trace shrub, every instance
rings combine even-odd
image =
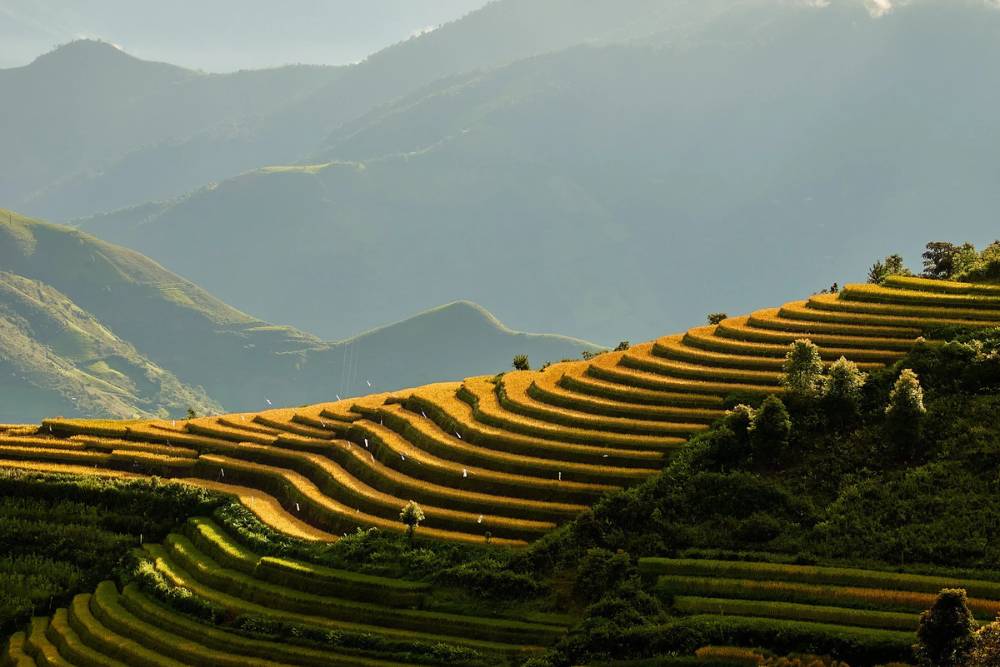
[[[824,368],[817,346],[808,339],[799,339],[790,344],[783,366],[784,376],[782,383],[791,395],[801,398],[808,398],[815,397],[820,391],[822,384],[822,376]]]
[[[969,658],[969,667],[1000,667],[1000,618],[998,620],[983,626],[976,632],[973,638],[973,646]]]
[[[967,665],[968,656],[973,646],[974,619],[967,605],[966,591],[962,589],[942,589],[932,607],[921,614],[917,630],[917,642],[914,646],[914,651],[921,663],[930,667],[958,667]]]
[[[407,527],[407,535],[412,540],[415,531],[418,525],[426,518],[424,513],[419,504],[411,499],[402,509],[400,513],[400,519]]]
[[[841,419],[848,419],[856,415],[862,395],[862,390],[867,379],[867,375],[859,370],[856,364],[842,356],[830,366],[827,376],[823,380],[823,397],[831,416]]]
[[[630,349],[630,341],[625,340],[618,343],[618,344],[614,349],[615,352],[624,351]]]
[[[886,426],[890,435],[898,446],[908,446],[913,447],[920,438],[923,418],[926,412],[923,400],[923,391],[917,375],[911,369],[905,368],[901,372],[889,394],[889,401],[885,411],[887,419]]]
[[[905,267],[902,256],[896,254],[888,255],[883,261],[876,261],[869,270],[868,279],[869,283],[881,285],[887,277],[896,275],[909,276],[913,274]]]
[[[512,363],[512,367],[516,370],[521,371],[525,371],[530,370],[530,364],[527,355],[522,354],[518,354],[513,357]]]
[[[783,402],[776,396],[772,396],[766,398],[755,413],[749,428],[749,432],[752,455],[756,462],[770,464],[778,461],[787,449],[792,427],[790,416]]]
[[[620,551],[616,553],[602,548],[592,548],[587,550],[578,567],[574,586],[574,590],[580,598],[586,602],[594,602],[609,588],[617,587],[620,583],[631,577],[636,576],[638,572],[627,553]]]
[[[717,325],[729,317],[727,313],[723,312],[715,312],[707,315],[707,320],[709,325]]]

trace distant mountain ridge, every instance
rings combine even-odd
[[[200,412],[255,409],[269,404],[297,404],[436,381],[455,375],[496,372],[508,367],[514,354],[526,354],[537,363],[573,357],[599,348],[585,341],[554,335],[524,334],[508,329],[484,309],[469,302],[455,302],[339,342],[329,342],[290,327],[273,325],[242,313],[138,253],[99,240],[71,228],[49,224],[0,210],[0,386],[0,420],[26,420],[41,414],[117,417],[183,415],[188,406]],[[322,288],[294,298],[311,300],[316,308],[325,308]]]
[[[812,4],[760,0],[627,6],[649,23],[619,30],[498,66],[439,79],[338,126],[319,146],[299,170],[256,170],[169,202],[80,221],[92,233],[139,249],[244,309],[330,337],[348,335],[333,313],[349,307],[363,326],[400,318],[401,303],[425,308],[449,299],[457,280],[470,287],[465,295],[534,330],[571,330],[591,340],[643,339],[716,311],[749,310],[812,279],[817,289],[861,277],[872,257],[897,252],[914,259],[945,217],[955,237],[986,244],[995,237],[997,135],[985,110],[1000,106],[1000,75],[983,63],[1000,58],[1000,11],[979,2],[911,2],[875,18],[862,2]],[[331,310],[301,309],[281,298],[282,291],[317,284],[353,287],[330,294]],[[281,278],[277,281],[255,269],[265,261]],[[222,251],[227,270],[217,271],[210,258]],[[539,16],[559,3],[537,2]],[[476,13],[448,30],[471,26]]]

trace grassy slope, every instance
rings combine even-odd
[[[338,129],[310,162],[342,161],[316,173],[253,173],[201,191],[152,213],[84,223],[95,234],[139,248],[245,309],[328,336],[345,335],[334,313],[349,306],[367,326],[402,316],[391,303],[439,304],[461,279],[472,287],[468,297],[544,331],[560,325],[593,339],[644,338],[699,320],[706,310],[735,310],[793,295],[790,285],[844,283],[846,267],[866,267],[874,248],[916,255],[918,238],[933,238],[938,219],[956,219],[955,236],[988,242],[996,192],[985,176],[997,147],[976,137],[991,136],[977,110],[997,105],[996,86],[954,82],[945,71],[978,71],[985,55],[997,53],[1000,13],[979,7],[947,9],[936,3],[915,3],[876,21],[854,2],[821,10],[771,2],[769,11],[750,3],[690,33],[607,47],[565,49],[487,71],[438,81]],[[287,285],[332,285],[328,311],[301,309],[255,269],[265,254]],[[247,261],[222,273],[207,262],[208,251],[183,247],[184,236],[197,233],[208,249]],[[365,280],[348,291],[338,289],[359,275]],[[754,34],[756,38],[733,42],[731,34]]]
[[[183,384],[171,373],[154,364],[59,292],[45,284],[10,273],[0,272],[0,372],[5,377],[0,386],[0,421],[33,421],[51,414],[83,416],[96,414],[125,418],[148,416],[182,415],[188,406],[200,412],[221,409],[202,390]]]
[[[14,374],[3,381],[3,392],[11,395],[10,419],[25,420],[47,414],[76,414],[68,398],[97,391],[84,413],[123,417],[168,406],[175,414],[190,405],[205,411],[221,405],[233,410],[263,407],[268,397],[276,404],[299,404],[367,392],[369,381],[382,390],[503,369],[515,353],[527,353],[538,362],[576,356],[591,344],[565,337],[518,334],[506,328],[481,308],[461,301],[338,343],[328,343],[292,328],[272,325],[242,313],[141,255],[65,227],[43,223],[3,211],[0,215],[0,266],[5,267],[2,289],[3,325],[10,335],[3,344]],[[325,293],[319,291],[306,296],[322,309]],[[191,387],[204,387],[210,399]]]

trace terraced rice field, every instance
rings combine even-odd
[[[510,618],[459,615],[423,608],[429,589],[427,584],[342,571],[283,558],[262,557],[245,547],[207,518],[191,519],[181,532],[169,535],[162,545],[145,544],[139,557],[148,561],[167,580],[224,609],[230,617],[245,615],[359,637],[375,633],[402,646],[444,644],[476,652],[486,661],[527,657],[553,641],[566,630],[563,625]],[[378,651],[364,646],[329,650],[249,638],[177,613],[133,582],[120,591],[112,581],[105,581],[91,594],[82,594],[48,618],[34,618],[27,632],[15,634],[6,645],[6,665],[257,665],[390,665]]]
[[[894,277],[883,286],[849,285],[838,295],[825,294],[701,327],[584,361],[556,363],[541,371],[514,372],[304,407],[172,421],[118,422],[52,419],[39,426],[0,425],[0,466],[60,467],[170,477],[229,491],[276,528],[313,539],[327,539],[362,525],[403,532],[397,513],[411,499],[420,503],[427,517],[419,530],[423,536],[455,541],[523,545],[577,514],[607,490],[633,484],[655,473],[678,447],[723,414],[726,397],[781,393],[782,362],[789,343],[804,336],[818,344],[825,362],[844,356],[869,370],[900,359],[918,338],[943,325],[988,326],[1000,324],[1000,297],[995,289],[977,285]]]
[[[896,278],[884,286],[850,285],[838,295],[820,295],[582,361],[556,363],[540,371],[514,372],[310,406],[173,421],[108,421],[49,419],[38,425],[0,425],[0,466],[83,474],[169,477],[234,496],[271,527],[300,539],[329,541],[360,526],[403,532],[399,511],[411,499],[420,503],[426,516],[417,535],[447,541],[521,547],[575,516],[604,493],[653,476],[688,438],[709,426],[735,397],[781,393],[781,367],[789,343],[802,337],[815,341],[826,363],[843,356],[870,370],[896,361],[921,337],[943,325],[979,327],[1000,325],[1000,296],[979,286]],[[553,643],[566,628],[553,621],[453,615],[425,607],[427,585],[368,576],[255,554],[208,520],[196,518],[161,544],[145,545],[141,554],[165,580],[223,608],[228,617],[249,616],[331,632],[420,645],[447,645],[478,652],[489,665],[523,657]],[[1000,584],[843,569],[745,563],[647,559],[641,566],[677,613],[757,627],[797,624],[847,637],[865,635],[905,652],[918,613],[942,586],[966,586],[976,617],[988,621],[1000,610]],[[327,650],[252,638],[177,613],[131,583],[122,590],[106,582],[9,639],[0,662],[17,665],[389,665],[385,655],[363,649]]]
[[[1000,582],[953,577],[930,576],[848,568],[791,565],[760,562],[657,558],[642,558],[639,564],[640,570],[659,596],[678,614],[698,616],[722,616],[737,621],[766,619],[772,625],[822,624],[830,632],[843,636],[877,633],[887,642],[898,645],[901,657],[912,643],[919,614],[931,605],[942,588],[963,588],[967,590],[969,607],[979,622],[993,621],[1000,610]]]

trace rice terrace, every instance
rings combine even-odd
[[[94,2],[0,0],[0,149],[0,464],[0,667],[177,667],[457,665],[467,667],[997,667],[1000,663],[1000,244],[997,227],[995,110],[1000,103],[998,3],[980,0],[427,0]]]

